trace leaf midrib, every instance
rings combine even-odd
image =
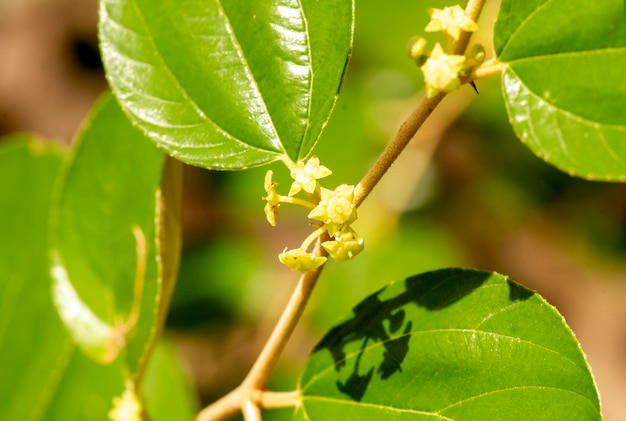
[[[618,53],[622,53],[626,54],[626,45],[621,47],[609,47],[594,49],[588,49],[550,53],[539,54],[535,55],[516,58],[512,60],[503,60],[502,63],[509,65],[547,59],[569,57],[575,57],[583,55],[594,55]]]
[[[543,350],[560,358],[568,362],[578,370],[585,372],[585,367],[581,367],[573,360],[568,356],[548,347],[532,342],[528,340],[496,332],[479,330],[474,328],[437,328],[439,329],[418,330],[412,331],[401,335],[395,336],[383,341],[377,341],[366,347],[346,354],[345,358],[338,362],[349,361],[351,357],[358,354],[367,352],[367,351],[384,345],[384,343],[406,336],[415,336],[419,335],[456,332],[497,336],[497,337],[525,344],[535,348]],[[323,376],[329,371],[335,369],[336,363],[332,364],[322,370],[318,371],[306,384],[300,386],[300,390],[304,391],[310,387],[318,379]]]
[[[133,0],[133,6],[147,31],[149,40],[158,56],[164,69],[169,73],[179,88],[181,92],[206,121],[212,124],[228,136],[231,140],[244,146],[244,149],[254,149],[262,151],[266,153],[278,155],[286,153],[279,138],[273,121],[267,110],[267,106],[261,94],[249,68],[246,61],[242,60],[246,69],[252,80],[263,105],[266,113],[272,124],[272,129],[274,133],[275,139],[279,141],[281,151],[262,148],[257,146],[251,145],[240,139],[210,118],[193,98],[188,90],[176,76],[172,69],[168,64],[158,45],[155,41],[152,28],[148,24],[142,11],[136,0]],[[232,41],[240,51],[240,46],[232,30],[232,26],[225,13],[221,4],[221,0],[215,0],[220,8],[222,14],[228,23],[229,33],[232,34]],[[108,19],[115,21],[109,14]],[[241,54],[238,58],[242,59]],[[120,25],[122,23],[117,22],[116,23]]]

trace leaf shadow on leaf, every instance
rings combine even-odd
[[[361,401],[376,371],[382,380],[388,380],[394,373],[402,371],[402,364],[409,352],[409,344],[414,320],[407,320],[405,307],[413,304],[433,312],[444,309],[465,297],[481,286],[492,274],[485,272],[471,272],[454,269],[447,269],[410,277],[404,281],[405,289],[402,293],[388,299],[380,299],[386,289],[380,290],[368,297],[353,308],[354,316],[349,320],[331,329],[314,349],[314,353],[327,349],[333,357],[335,371],[339,371],[345,365],[351,344],[361,342],[360,349],[354,360],[352,371],[345,382],[336,381],[337,389],[355,401]],[[384,348],[382,362],[376,367],[361,367],[363,355],[366,349],[379,342]],[[534,292],[509,281],[509,297],[510,301],[525,300],[532,296]],[[366,374],[359,374],[366,370]]]
[[[533,291],[526,288],[521,285],[514,282],[510,280],[507,280],[507,284],[509,288],[509,299],[512,301],[524,301],[534,295]]]

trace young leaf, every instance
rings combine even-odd
[[[79,135],[72,158],[68,163],[60,179],[51,232],[53,295],[60,315],[73,338],[88,355],[102,363],[111,363],[123,352],[131,374],[139,378],[147,355],[160,328],[176,270],[179,241],[171,218],[162,216],[162,209],[176,210],[176,187],[160,188],[161,176],[166,181],[176,173],[163,169],[164,155],[130,123],[112,97],[108,96],[100,101]],[[170,235],[168,250],[161,245],[163,235]]]
[[[238,169],[265,164],[285,156],[294,161],[309,156],[332,110],[351,48],[353,29],[353,0],[257,0],[244,3],[234,0],[215,0],[203,2],[172,0],[102,0],[100,4],[100,40],[107,76],[114,93],[133,122],[148,136],[172,155],[187,163],[214,169]]]
[[[499,60],[506,65],[503,80],[503,91],[511,123],[519,138],[531,148],[535,154],[568,173],[591,179],[625,181],[626,177],[626,86],[624,78],[626,63],[626,12],[623,0],[606,0],[595,2],[580,0],[503,0],[494,31],[495,52]]]
[[[294,419],[322,420],[333,414],[333,419],[401,420],[496,420],[530,419],[537,420],[588,420],[601,419],[598,395],[588,366],[578,343],[558,312],[536,294],[498,274],[458,269],[448,269],[422,274],[391,285],[366,298],[354,308],[352,317],[329,331],[310,356],[299,384],[303,400],[295,414]]]

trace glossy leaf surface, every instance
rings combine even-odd
[[[62,319],[76,342],[89,356],[102,363],[111,363],[123,351],[132,374],[137,374],[160,326],[159,310],[164,291],[173,280],[171,276],[164,280],[163,273],[173,274],[177,269],[164,269],[159,262],[169,263],[173,260],[160,258],[161,209],[164,201],[160,186],[164,159],[164,155],[130,123],[112,97],[106,96],[96,107],[79,136],[74,152],[60,179],[51,236],[52,273],[54,278],[53,296]],[[172,240],[173,248],[180,243]]]
[[[100,7],[100,40],[107,75],[113,91],[132,120],[152,139],[178,159],[195,165],[217,169],[238,169],[272,162],[286,155],[293,161],[307,156],[314,146],[333,108],[351,46],[353,27],[353,0],[316,0],[262,0],[243,3],[235,0],[187,1],[167,0],[103,0]]]
[[[591,179],[626,181],[626,81],[623,76],[626,65],[626,6],[622,0],[604,0],[597,2],[578,0],[503,0],[495,28],[494,42],[497,58],[507,65],[503,79],[503,89],[510,120],[519,138],[539,156],[568,173]]]
[[[558,312],[536,294],[500,275],[469,270],[449,269],[422,274],[391,285],[368,297],[354,308],[352,317],[329,331],[316,347],[309,359],[300,382],[302,403],[293,418],[311,420],[333,419],[403,420],[514,420],[522,419],[545,420],[589,420],[601,418],[598,398],[593,379],[578,343]]]

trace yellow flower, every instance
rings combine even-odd
[[[315,157],[311,157],[305,164],[303,161],[298,161],[295,166],[291,171],[291,176],[294,180],[289,191],[288,195],[292,196],[303,190],[308,193],[314,193],[318,185],[317,179],[326,177],[332,173],[328,168],[320,164],[319,159]]]
[[[134,385],[131,381],[127,381],[125,385],[125,389],[122,395],[113,399],[113,407],[108,414],[111,421],[142,421],[142,408],[138,398],[135,392]]]
[[[427,10],[431,17],[431,20],[424,30],[427,32],[442,31],[448,34],[458,41],[461,31],[472,32],[478,30],[478,26],[459,5],[451,7],[446,7],[442,9],[438,9],[432,8]]]
[[[326,257],[316,256],[311,253],[307,253],[307,251],[302,248],[293,249],[288,251],[286,247],[285,250],[278,256],[281,263],[293,270],[298,270],[302,272],[308,272],[324,264],[327,259]]]
[[[346,227],[334,235],[334,240],[323,242],[322,245],[333,259],[338,262],[342,262],[353,258],[364,249],[364,241],[351,227]]]
[[[432,97],[441,92],[450,92],[460,87],[459,73],[464,70],[465,62],[465,57],[460,55],[449,55],[444,53],[438,42],[435,46],[431,55],[421,69],[424,75],[425,84],[428,97]]]
[[[324,223],[329,235],[333,236],[341,228],[348,225],[357,219],[356,207],[353,203],[354,193],[354,186],[344,184],[337,187],[334,191],[323,188],[320,191],[321,199],[318,205],[309,213],[308,217],[312,219],[320,221]]]
[[[264,185],[267,196],[262,199],[268,202],[267,203],[264,208],[265,215],[268,221],[272,226],[276,226],[275,218],[278,209],[280,205],[280,198],[278,194],[275,190],[277,183],[272,181],[273,172],[270,170],[266,173]]]

